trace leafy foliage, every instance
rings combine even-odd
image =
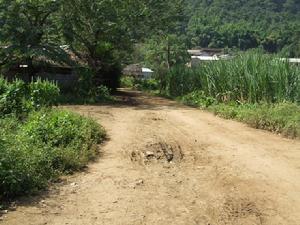
[[[38,80],[29,84],[29,95],[31,106],[36,110],[42,107],[47,107],[52,106],[57,104],[60,93],[60,88],[59,90],[58,86],[51,82],[47,81],[43,81],[39,78]]]
[[[65,52],[59,46],[59,34],[53,31],[58,30],[58,24],[55,19],[55,15],[59,9],[60,1],[44,0],[37,0],[33,1],[29,0],[22,1],[16,0],[1,0],[0,5],[1,12],[0,15],[1,25],[0,32],[1,30],[0,43],[6,47],[1,47],[1,61],[0,65],[4,65],[12,67],[16,64],[28,64],[29,75],[33,76],[35,72],[34,63],[35,61],[39,61],[43,59],[52,60],[58,62],[67,62],[69,59]]]
[[[15,82],[6,85],[6,90],[0,96],[0,111],[2,115],[9,114],[21,115],[27,111],[27,107],[28,107],[26,99],[26,86],[24,82],[19,80],[16,80]],[[6,81],[1,81],[4,82]]]
[[[84,118],[76,114],[65,111],[51,110],[44,110],[31,113],[28,118],[22,123],[14,117],[7,117],[0,120],[0,128],[4,131],[0,133],[0,197],[12,197],[33,192],[46,186],[48,182],[54,179],[61,173],[68,172],[82,168],[85,164],[97,154],[96,144],[101,142],[105,136],[105,132],[98,124],[90,119]]]
[[[60,91],[57,85],[51,82],[47,81],[43,81],[38,79],[37,81],[33,81],[27,85],[24,81],[19,80],[9,83],[4,79],[0,77],[0,112],[2,116],[9,114],[13,114],[19,117],[23,116],[28,112],[33,109],[37,110],[43,107],[50,107],[56,104],[59,96]]]
[[[217,104],[217,100],[215,98],[211,97],[207,97],[203,91],[195,91],[181,97],[181,101],[185,104],[190,105],[188,106],[193,106],[202,108],[206,108],[212,105]]]

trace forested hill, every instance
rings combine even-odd
[[[299,56],[300,48],[300,0],[187,0],[186,14],[189,18],[189,22],[187,27],[189,40],[191,47],[195,46],[210,47],[221,47],[238,48],[244,50],[251,48],[260,46],[269,52],[284,52],[291,56]]]
[[[223,19],[230,19],[232,20],[243,19],[255,21],[268,18],[271,19],[280,18],[295,18],[300,15],[300,0],[188,0],[188,4],[192,7],[189,9],[203,10],[209,13],[216,13],[219,15],[223,16]]]

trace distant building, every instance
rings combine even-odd
[[[140,66],[139,64],[133,64],[126,66],[123,70],[123,75],[128,76],[135,77],[133,78],[140,79],[149,79],[153,77],[154,71],[148,68]]]
[[[224,49],[214,48],[198,48],[200,49],[196,49],[188,50],[188,53],[192,56],[213,56],[224,55]]]
[[[75,53],[71,51],[67,45],[63,45],[59,47],[64,51],[65,55],[65,62],[59,62],[44,56],[35,57],[32,62],[34,66],[30,67],[27,62],[21,61],[16,61],[10,64],[8,68],[3,69],[2,73],[4,77],[8,80],[20,79],[26,82],[29,82],[38,78],[55,82],[62,88],[72,88],[77,84],[79,76],[73,66],[75,64],[80,67],[83,67],[87,65],[78,57],[77,57]],[[11,46],[0,46],[0,48],[5,49]]]
[[[281,58],[281,60],[286,61],[287,61],[292,64],[295,64],[300,65],[300,58]]]
[[[154,71],[151,70],[151,69],[143,67],[142,70],[143,79],[149,79],[153,78]]]
[[[224,50],[223,49],[205,48],[200,48],[202,49],[198,49],[188,50],[188,52],[191,56],[191,62],[189,65],[190,67],[194,67],[200,64],[202,63],[200,62],[208,62],[217,61],[230,58],[230,56],[226,54],[224,54]]]

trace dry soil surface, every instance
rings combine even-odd
[[[90,164],[86,171],[62,179],[60,183],[54,184],[48,192],[39,196],[20,200],[14,211],[10,210],[1,219],[0,224],[21,225],[101,225],[140,225],[144,224],[155,225],[253,225],[261,224],[276,225],[300,225],[300,142],[283,138],[270,133],[250,128],[240,123],[221,119],[209,113],[183,106],[169,100],[156,97],[151,97],[141,93],[128,91],[121,96],[119,104],[100,106],[67,106],[66,108],[95,119],[107,129],[109,139],[101,148],[101,155],[98,161]]]

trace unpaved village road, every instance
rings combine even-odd
[[[17,208],[4,216],[0,224],[19,225],[102,225],[216,225],[254,225],[258,224],[279,225],[300,225],[300,141],[285,139],[270,133],[250,128],[240,123],[224,120],[206,112],[183,106],[169,100],[147,96],[141,93],[127,91],[127,95],[120,98],[120,104],[104,106],[72,106],[64,107],[81,114],[92,117],[104,125],[108,132],[109,139],[101,149],[101,156],[97,162],[91,163],[86,171],[63,179],[61,183],[53,185],[50,191],[39,197],[22,200]]]

